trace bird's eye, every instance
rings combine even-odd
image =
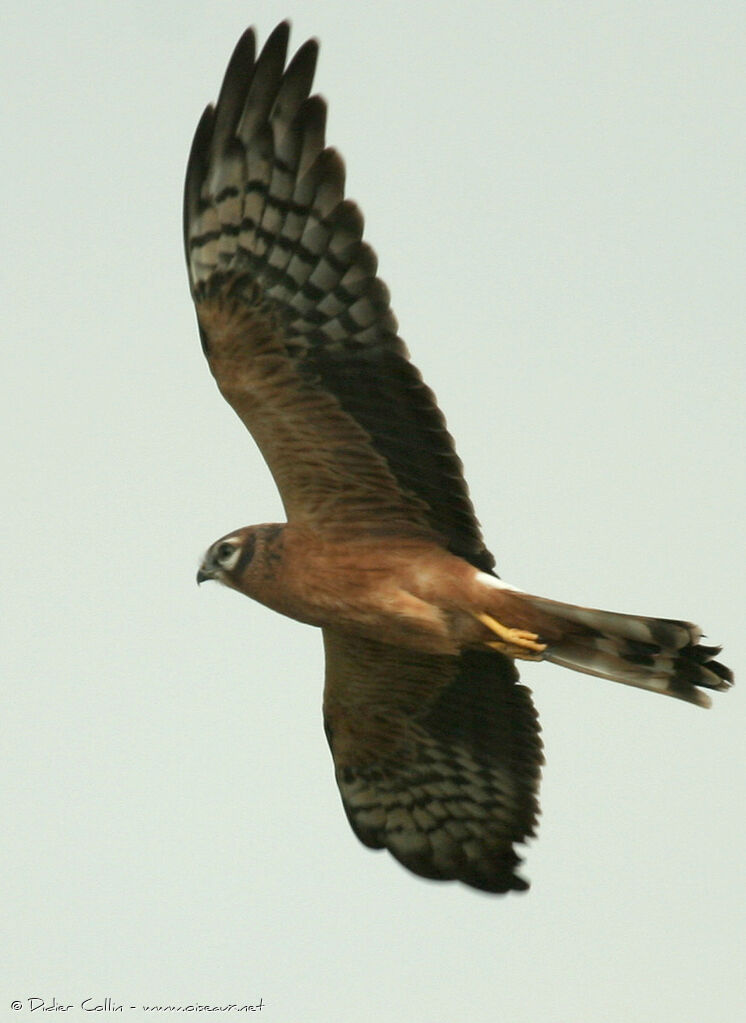
[[[233,544],[226,542],[222,542],[218,547],[216,553],[216,559],[219,564],[225,564],[231,560],[235,554],[237,549]]]

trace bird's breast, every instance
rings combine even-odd
[[[416,537],[352,537],[345,539],[329,538],[296,526],[286,526],[283,532],[281,551],[266,551],[263,565],[252,569],[256,583],[249,594],[276,611],[306,624],[357,633],[381,641],[436,653],[457,653],[452,634],[454,616],[462,586],[461,567],[471,568],[439,547]]]

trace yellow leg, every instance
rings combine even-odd
[[[474,616],[500,638],[500,642],[487,642],[486,645],[491,648],[518,658],[533,660],[540,660],[543,652],[546,648],[546,644],[538,642],[538,635],[525,630],[509,628],[485,613],[478,613]]]

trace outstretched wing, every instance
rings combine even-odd
[[[285,21],[274,30],[257,59],[253,29],[243,35],[230,61],[216,106],[206,108],[196,132],[186,172],[184,227],[188,269],[204,350],[221,391],[254,436],[277,482],[289,519],[304,519],[322,529],[413,529],[437,534],[450,550],[488,572],[495,563],[483,543],[454,446],[433,395],[409,361],[371,248],[362,239],[364,221],[356,205],[344,198],[344,166],[336,151],[325,147],[325,103],[310,93],[318,48],[314,40],[305,43],[285,69],[289,28]]]
[[[458,880],[491,893],[526,889],[529,884],[514,871],[521,861],[513,847],[533,834],[538,812],[537,792],[543,759],[537,718],[528,690],[520,685],[513,661],[497,653],[470,650],[457,657],[428,655],[325,629],[326,675],[323,715],[346,815],[359,839],[372,848],[387,848],[407,869],[429,878]]]

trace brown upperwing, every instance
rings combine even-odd
[[[219,387],[255,437],[277,481],[289,517],[309,520],[326,529],[336,523],[386,522],[394,531],[405,527],[437,534],[449,549],[489,572],[494,562],[482,539],[452,440],[432,394],[408,359],[372,249],[362,240],[363,220],[358,208],[344,197],[344,170],[341,158],[324,144],[326,105],[318,96],[309,96],[318,49],[313,39],[303,45],[285,68],[288,28],[284,22],[275,29],[257,58],[253,30],[244,34],[231,57],[216,108],[206,108],[194,138],[185,182],[184,227],[188,269],[204,347]]]
[[[200,324],[208,340],[206,356],[222,394],[250,430],[275,478],[289,520],[309,522],[327,530],[334,525],[363,528],[383,521],[406,528],[415,524],[427,530],[428,522],[421,502],[403,495],[384,458],[376,452],[366,432],[341,407],[334,395],[304,379],[286,352],[283,329],[270,304],[252,306],[230,286],[222,286],[196,305]]]

